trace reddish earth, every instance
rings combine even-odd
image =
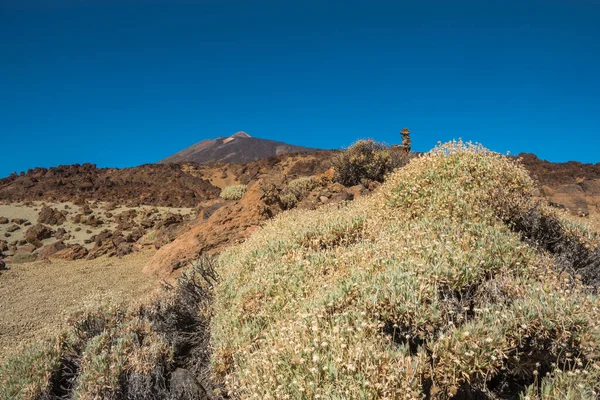
[[[600,163],[594,164],[585,164],[574,161],[562,163],[554,163],[542,160],[533,154],[522,153],[518,157],[541,187],[542,193],[552,204],[558,207],[567,209],[576,215],[597,219],[600,212]]]
[[[14,174],[0,180],[0,200],[9,202],[42,200],[59,202],[64,201],[74,201],[79,204],[84,200],[96,200],[131,205],[140,204],[173,207],[193,207],[200,201],[218,197],[220,190],[202,177],[193,175],[185,171],[181,165],[143,165],[138,167],[122,169],[110,168],[99,168],[91,164],[76,165],[48,168],[35,168],[19,175]]]

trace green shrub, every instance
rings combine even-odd
[[[226,200],[239,200],[243,198],[247,190],[246,185],[232,185],[224,188],[221,192],[220,197]]]
[[[313,176],[308,176],[306,177],[300,177],[293,180],[289,182],[287,186],[290,192],[295,195],[299,200],[305,197],[314,189],[319,186],[319,181]]]
[[[282,206],[283,209],[287,210],[292,209],[297,205],[298,201],[298,199],[294,193],[288,192],[287,193],[283,193],[279,195],[279,201]]]
[[[58,370],[60,364],[58,348],[51,343],[40,343],[25,350],[21,353],[8,359],[0,368],[0,399],[21,399],[26,400],[39,398],[43,393],[47,391],[52,375]]]
[[[409,155],[404,151],[396,150],[383,143],[376,142],[371,139],[358,141],[333,159],[332,163],[335,170],[335,180],[340,183],[346,186],[351,186],[368,181],[375,181],[382,182],[386,174],[397,168],[405,165],[409,159]]]

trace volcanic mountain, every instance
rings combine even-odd
[[[316,149],[292,145],[277,141],[255,138],[244,132],[240,131],[229,137],[220,137],[216,139],[208,139],[195,144],[179,152],[160,161],[160,163],[175,163],[184,162],[207,163],[216,161],[225,162],[249,162],[268,157],[290,153],[311,153],[319,150]]]

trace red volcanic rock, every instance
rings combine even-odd
[[[41,224],[36,224],[31,227],[26,231],[25,236],[25,240],[29,243],[34,245],[37,247],[41,247],[41,241],[51,237],[53,232],[50,228]]]
[[[44,206],[40,212],[38,218],[37,222],[42,224],[53,225],[60,225],[66,221],[65,215],[61,212],[48,206]]]
[[[81,259],[85,258],[88,254],[88,250],[84,247],[80,245],[76,244],[68,247],[64,249],[58,251],[51,256],[54,258],[68,260],[74,260]]]

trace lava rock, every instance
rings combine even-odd
[[[40,224],[36,224],[31,227],[26,231],[25,236],[25,240],[29,243],[33,244],[37,247],[42,247],[41,241],[51,237],[53,232],[50,228],[44,225]]]
[[[37,222],[40,223],[50,225],[59,225],[63,224],[66,220],[65,215],[61,212],[48,206],[44,206],[40,212],[38,218]]]

